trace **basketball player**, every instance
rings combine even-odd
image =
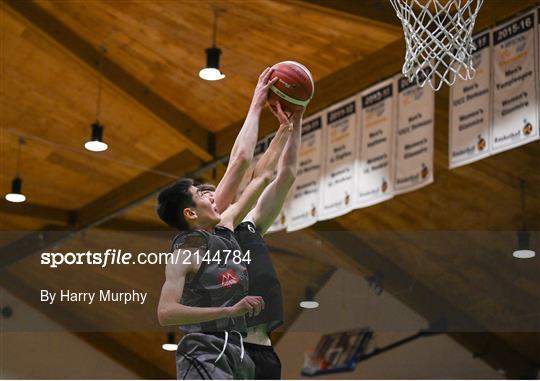
[[[243,378],[254,378],[254,365],[249,356],[244,356],[243,337],[247,331],[245,315],[256,316],[264,307],[264,300],[259,296],[247,296],[248,276],[245,264],[248,260],[234,237],[233,230],[252,207],[273,175],[280,155],[290,134],[290,125],[282,124],[270,146],[256,166],[252,179],[238,201],[230,206],[221,215],[213,197],[203,196],[202,191],[195,187],[191,179],[183,179],[161,192],[158,198],[158,213],[161,219],[182,232],[173,241],[173,257],[166,267],[166,279],[163,286],[158,307],[158,318],[161,325],[180,325],[182,330],[187,333],[179,344],[177,352],[177,378],[182,379],[198,379],[215,378],[220,379]],[[229,337],[229,333],[238,335]]]
[[[296,176],[299,146],[301,138],[302,117],[305,110],[302,108],[291,114],[293,130],[280,159],[277,176],[263,192],[255,207],[235,230],[235,236],[242,249],[251,253],[251,262],[247,264],[249,276],[249,294],[262,296],[266,307],[260,314],[249,316],[247,320],[248,335],[244,341],[244,345],[255,365],[255,379],[281,379],[281,363],[271,344],[270,333],[283,323],[283,307],[281,286],[274,268],[267,245],[262,237],[278,216]],[[272,110],[282,125],[290,122],[288,116],[283,112],[279,103],[275,103]],[[199,187],[207,197],[212,197],[213,186],[204,184]]]

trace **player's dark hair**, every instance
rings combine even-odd
[[[189,188],[195,183],[191,178],[183,178],[160,192],[157,199],[157,213],[161,219],[170,226],[182,230],[188,230],[189,226],[183,215],[183,209],[196,206]]]
[[[216,188],[214,185],[206,183],[196,185],[196,187],[202,192],[210,191],[214,192]]]

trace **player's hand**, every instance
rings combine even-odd
[[[266,103],[268,95],[269,88],[278,80],[278,77],[274,77],[271,81],[269,79],[273,71],[269,66],[260,74],[253,96],[252,105],[256,105],[262,109]]]
[[[270,109],[276,118],[278,119],[281,129],[284,125],[288,130],[292,130],[292,128],[293,124],[291,119],[282,109],[280,102],[276,101],[271,105]]]
[[[242,316],[246,314],[250,317],[259,315],[264,307],[264,301],[262,297],[258,296],[247,296],[231,307],[229,307],[229,312],[231,317]]]

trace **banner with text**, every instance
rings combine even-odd
[[[390,79],[370,88],[360,94],[360,101],[361,107],[359,115],[360,123],[357,139],[359,145],[357,149],[355,199],[355,207],[366,207],[384,201],[393,197],[392,173],[394,160],[393,151],[394,147],[393,132],[395,121],[395,101],[394,80]]]
[[[474,37],[473,41],[476,48],[472,56],[473,63],[476,73],[473,79],[466,81],[460,78],[450,88],[449,150],[449,168],[455,168],[481,159],[490,155],[491,99],[491,45],[490,32],[488,31]]]
[[[429,184],[433,181],[433,141],[435,93],[430,86],[420,87],[398,74],[396,78],[398,94],[397,101],[397,129],[395,151],[394,193],[398,194],[411,191]]]
[[[340,216],[352,210],[353,204],[355,173],[355,135],[357,128],[357,95],[342,101],[328,109],[325,115],[326,123],[323,129],[325,146],[324,163],[324,173],[321,188],[322,193],[319,210],[319,220],[325,220]]]
[[[538,80],[535,65],[536,58],[535,47],[536,34],[535,29],[535,11],[519,17],[495,29],[492,35],[493,41],[494,73],[493,100],[494,104],[492,134],[492,152],[496,153],[511,149],[538,139],[538,108],[537,85]]]
[[[287,213],[288,218],[287,231],[293,231],[298,230],[310,226],[317,222],[320,191],[320,183],[322,175],[323,153],[323,130],[324,114],[316,114],[303,123],[302,130],[301,145],[300,145],[297,177],[290,193],[290,198]]]

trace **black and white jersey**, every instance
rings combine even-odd
[[[268,334],[283,323],[283,299],[281,285],[277,276],[270,254],[268,247],[263,238],[251,221],[244,221],[235,228],[235,236],[242,249],[245,254],[249,251],[251,262],[246,264],[249,276],[249,295],[260,296],[264,299],[265,307],[258,316],[250,317],[246,318],[248,328],[266,323]]]

